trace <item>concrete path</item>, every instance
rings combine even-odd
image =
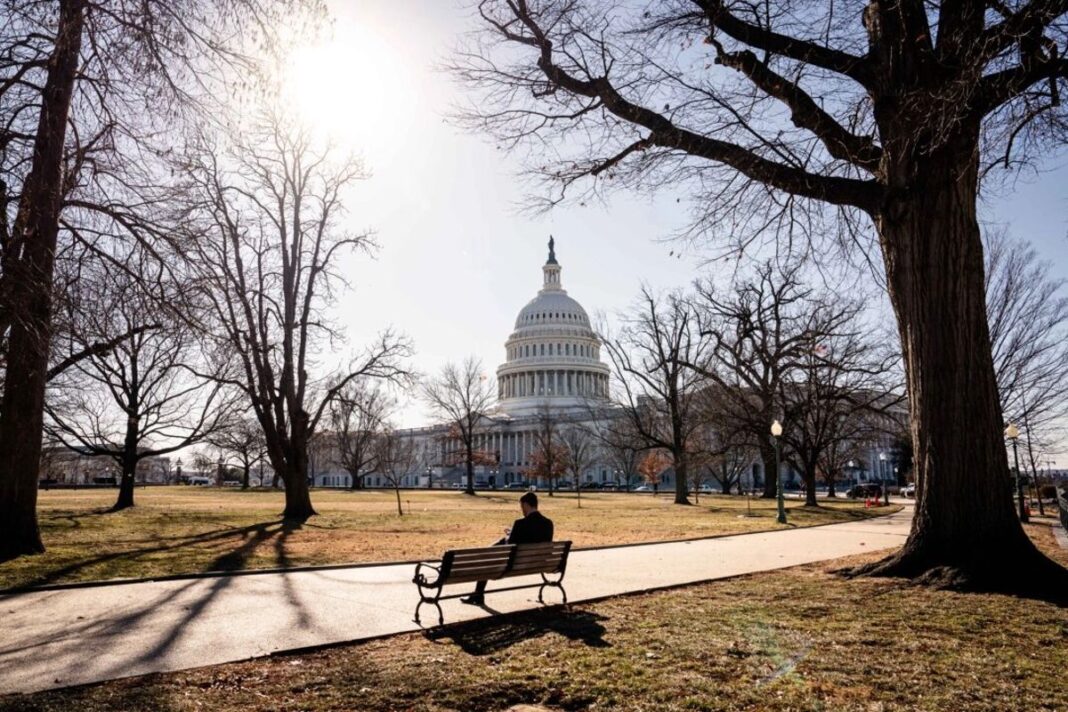
[[[0,693],[28,692],[156,672],[171,671],[245,659],[298,648],[356,640],[418,630],[411,618],[418,599],[409,564],[121,584],[87,588],[32,592],[0,596]],[[730,577],[901,546],[908,532],[913,507],[893,515],[853,523],[685,542],[653,544],[573,552],[564,584],[572,603],[619,594]],[[443,603],[446,623],[536,607],[537,588],[488,596],[488,610],[449,601]],[[423,607],[424,621],[436,622],[432,605]],[[547,591],[547,601],[559,592]]]

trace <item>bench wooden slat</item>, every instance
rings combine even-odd
[[[488,566],[470,566],[452,570],[449,574],[448,579],[450,580],[458,576],[481,575],[494,578],[502,575],[507,572],[509,567],[505,564]]]

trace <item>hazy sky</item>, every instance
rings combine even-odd
[[[523,190],[514,160],[485,142],[446,123],[450,103],[465,99],[449,78],[434,69],[473,21],[453,0],[333,0],[339,46],[304,59],[314,69],[297,75],[317,77],[301,89],[307,94],[306,109],[361,152],[373,174],[349,203],[353,223],[375,229],[382,248],[375,262],[359,261],[350,272],[354,290],[341,305],[341,316],[357,346],[361,338],[391,324],[410,335],[417,350],[416,369],[433,373],[445,362],[477,354],[491,374],[504,357],[504,344],[520,308],[539,290],[548,234],[555,235],[565,288],[593,315],[599,311],[613,312],[630,304],[643,280],[657,288],[684,286],[699,274],[699,257],[672,258],[678,247],[661,241],[687,219],[673,195],[664,194],[652,202],[640,196],[617,196],[610,206],[565,207],[537,220],[518,213]],[[992,198],[984,208],[985,217],[1008,223],[1016,236],[1031,239],[1045,258],[1055,261],[1057,275],[1068,278],[1068,210],[1068,162],[1063,152],[1046,166],[1050,172],[1017,183],[1014,192]],[[403,425],[420,425],[426,418],[420,407],[408,407],[402,415]]]

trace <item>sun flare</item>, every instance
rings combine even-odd
[[[300,120],[313,130],[326,134],[332,141],[359,149],[402,138],[411,92],[404,59],[390,43],[370,31],[348,28],[326,41],[298,48],[292,55],[285,76],[282,96]]]

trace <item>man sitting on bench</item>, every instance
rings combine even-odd
[[[554,530],[553,522],[538,511],[538,502],[536,494],[532,492],[528,492],[520,498],[520,506],[524,516],[513,523],[511,529],[506,530],[506,536],[493,544],[493,546],[552,542]],[[483,605],[487,581],[478,581],[475,590],[471,595],[460,599],[462,603],[473,605]]]

